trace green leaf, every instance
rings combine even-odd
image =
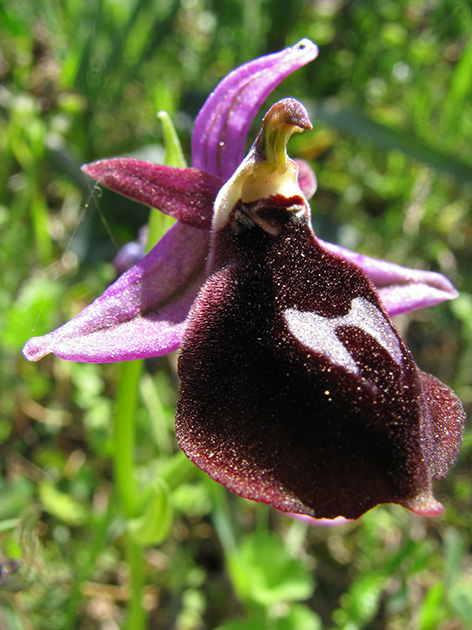
[[[451,608],[456,616],[465,624],[464,627],[469,627],[472,619],[472,592],[470,587],[470,583],[466,583],[457,586],[449,595],[448,600]]]
[[[130,535],[135,542],[143,546],[160,544],[168,536],[173,520],[173,511],[171,502],[169,492],[165,484],[158,480],[151,488],[149,496],[146,501],[146,505],[143,512],[139,517],[128,520],[127,526]]]
[[[287,615],[279,618],[275,626],[275,630],[322,630],[322,625],[319,616],[306,606],[297,604],[290,607]]]
[[[472,62],[472,36],[467,45],[454,69],[449,89],[445,96],[446,96],[443,106],[443,113],[441,122],[447,133],[451,135],[457,131],[458,125],[464,105],[469,97],[472,85],[472,78],[470,70]]]
[[[295,604],[286,609],[279,616],[261,620],[262,615],[255,611],[252,615],[243,619],[233,619],[228,621],[221,627],[217,630],[260,630],[263,628],[266,630],[322,630],[321,620],[318,615],[305,605]]]
[[[20,519],[8,519],[6,520],[1,520],[0,523],[0,533],[1,533],[17,528],[20,524],[21,523]]]
[[[438,622],[442,619],[443,615],[444,585],[441,583],[435,583],[428,591],[422,603],[419,613],[419,619],[418,626],[419,630],[433,630],[438,627]]]
[[[165,111],[159,111],[157,116],[163,126],[164,144],[166,150],[165,161],[166,165],[186,168],[186,163],[180,142],[174,126],[170,117]]]
[[[44,481],[39,484],[39,496],[44,510],[70,526],[78,527],[84,524],[89,516],[88,509],[77,501],[70,495],[58,490],[50,481]]]
[[[229,568],[235,589],[242,601],[251,601],[260,605],[269,606],[283,602],[297,601],[306,599],[311,596],[314,586],[311,575],[301,562],[291,557],[283,542],[270,532],[263,531],[247,537],[236,552],[229,556]]]
[[[472,340],[472,295],[469,293],[463,292],[457,299],[452,302],[451,307],[456,317],[460,320],[466,335],[469,340]]]
[[[261,630],[261,624],[259,619],[239,619],[237,620],[231,620],[224,624],[225,625],[220,627],[216,630]]]
[[[378,609],[381,595],[387,578],[382,575],[374,573],[360,575],[352,585],[348,593],[342,599],[342,607],[337,609],[334,613],[333,618],[337,624],[343,628],[353,628],[364,627],[374,616]]]
[[[444,583],[446,589],[450,589],[457,581],[466,550],[466,544],[459,531],[452,528],[449,528],[446,533],[444,539],[445,568]]]
[[[6,482],[4,479],[0,481],[0,492],[2,499],[0,503],[0,520],[7,521],[20,517],[26,506],[29,505],[34,494],[34,485],[31,480],[25,477],[18,477],[20,478]]]

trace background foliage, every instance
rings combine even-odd
[[[9,630],[114,629],[124,627],[130,600],[143,594],[129,586],[135,561],[125,542],[133,534],[142,553],[144,627],[155,629],[392,630],[458,630],[472,627],[472,541],[471,432],[467,433],[459,461],[447,479],[436,484],[436,495],[447,506],[444,516],[423,520],[394,505],[374,509],[358,522],[334,529],[313,528],[231,495],[179,460],[172,427],[177,387],[174,356],[149,362],[140,380],[136,419],[138,476],[143,483],[160,478],[151,506],[167,518],[154,528],[136,518],[131,529],[120,508],[112,475],[114,403],[119,373],[118,366],[77,365],[48,357],[39,364],[28,364],[19,353],[29,335],[46,333],[78,312],[115,278],[110,262],[119,246],[135,238],[148,210],[107,192],[94,196],[78,165],[103,157],[129,154],[162,161],[162,132],[155,113],[166,109],[173,119],[188,156],[193,118],[216,83],[236,65],[309,36],[320,45],[320,58],[285,81],[270,101],[291,94],[308,105],[316,130],[293,140],[291,152],[309,159],[318,173],[319,189],[312,203],[316,231],[320,236],[377,257],[445,273],[462,292],[459,300],[396,320],[422,370],[433,372],[456,390],[469,412],[472,405],[472,223],[471,218],[472,144],[472,12],[468,0],[43,0],[0,1],[0,343],[0,627]]]

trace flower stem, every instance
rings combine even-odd
[[[135,471],[134,455],[135,437],[135,422],[139,380],[142,370],[142,360],[124,362],[121,367],[116,404],[114,432],[114,474],[118,492],[126,518],[130,518],[136,515],[139,503],[139,491]]]
[[[146,626],[146,619],[147,615],[143,605],[143,594],[145,581],[143,551],[142,547],[137,543],[127,534],[126,541],[126,552],[127,562],[130,573],[130,597],[128,607],[128,613],[125,628],[127,630],[144,630]]]
[[[114,435],[114,473],[116,485],[125,518],[130,519],[138,516],[142,507],[140,490],[136,475],[134,451],[135,447],[135,423],[140,379],[143,371],[143,360],[124,362],[121,366],[121,370],[116,401]],[[146,614],[142,605],[144,581],[144,564],[142,547],[126,533],[127,562],[130,570],[130,596],[126,628],[130,630],[144,630],[146,621]],[[146,251],[151,249],[165,230],[165,218],[156,211],[151,209],[149,220],[149,228]],[[184,464],[179,464],[170,476],[175,476]]]
[[[143,369],[143,360],[124,362],[121,367],[116,404],[114,436],[114,472],[117,490],[121,501],[125,519],[131,519],[139,516],[142,506],[139,484],[136,477],[134,451],[135,447],[135,423],[140,379]],[[143,607],[144,570],[143,547],[126,532],[126,556],[130,574],[130,595],[126,625],[126,630],[145,630],[147,614]],[[166,230],[174,221],[151,208],[148,224],[148,235],[145,249],[147,254]],[[169,160],[175,160],[185,165],[179,143],[171,122],[166,115],[161,113],[160,118],[163,123]],[[165,470],[168,479],[176,483],[192,475],[187,466],[180,458],[175,458]]]
[[[139,487],[136,476],[134,455],[135,441],[135,422],[139,387],[139,380],[142,372],[143,360],[124,362],[121,367],[115,411],[114,440],[114,473],[116,485],[125,518],[129,519],[137,515],[140,509],[139,492]],[[126,630],[144,630],[146,626],[146,613],[142,604],[144,581],[144,563],[142,547],[133,540],[127,531],[125,537],[127,563],[130,571],[130,595],[126,625]]]

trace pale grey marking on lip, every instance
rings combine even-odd
[[[398,338],[380,310],[373,304],[361,296],[352,301],[350,311],[344,316],[329,318],[310,312],[304,312],[292,308],[284,311],[284,317],[290,331],[302,344],[315,352],[325,355],[335,364],[343,366],[347,370],[355,374],[360,373],[357,364],[347,349],[336,335],[336,331],[339,327],[350,326],[357,327],[374,338],[389,354],[396,363],[402,364],[403,356]]]

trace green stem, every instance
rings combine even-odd
[[[114,434],[114,471],[116,486],[122,505],[124,516],[128,519],[138,516],[142,507],[139,486],[136,475],[134,454],[135,446],[135,423],[138,399],[139,383],[143,368],[143,360],[124,362],[121,367],[116,403]],[[130,572],[130,596],[126,628],[130,630],[144,630],[146,623],[146,613],[142,605],[144,582],[144,564],[142,547],[131,538],[127,532],[126,537],[126,549],[127,561]],[[150,250],[160,237],[163,227],[163,220],[157,211],[151,210],[149,220],[149,228],[146,251]]]
[[[137,515],[140,509],[139,494],[139,487],[136,476],[134,455],[135,443],[135,423],[138,395],[139,380],[142,372],[143,362],[139,360],[122,363],[117,394],[114,433],[114,470],[116,486],[121,502],[124,515],[128,519]],[[142,547],[132,540],[128,532],[125,536],[127,562],[130,573],[130,597],[128,605],[126,626],[127,630],[144,630],[146,626],[146,614],[142,605],[144,581],[144,564]]]
[[[127,630],[145,630],[147,614],[143,606],[143,594],[145,581],[143,551],[141,546],[132,540],[128,533],[126,539],[126,552],[127,562],[130,573],[130,581],[131,589],[127,612],[128,612],[125,628]]]
[[[139,506],[139,490],[135,472],[134,452],[135,440],[135,422],[139,380],[142,370],[142,360],[124,362],[121,367],[116,404],[114,432],[114,472],[117,489],[126,518],[135,517]]]
[[[143,361],[137,360],[123,363],[119,380],[116,407],[114,437],[114,470],[116,485],[126,519],[131,519],[139,515],[142,507],[140,499],[139,485],[136,477],[134,453],[135,447],[135,423],[140,379],[143,368]],[[131,589],[126,626],[127,630],[144,630],[146,622],[146,613],[142,605],[144,582],[144,564],[142,546],[135,542],[127,532],[126,537],[126,552],[130,575],[130,585]],[[173,221],[151,208],[148,224],[148,234],[146,246],[146,253],[150,251]],[[181,149],[170,119],[161,112],[160,118],[164,126],[168,160],[179,162],[179,166],[185,166]],[[163,478],[174,487],[192,474],[180,458],[174,458],[165,469]]]

